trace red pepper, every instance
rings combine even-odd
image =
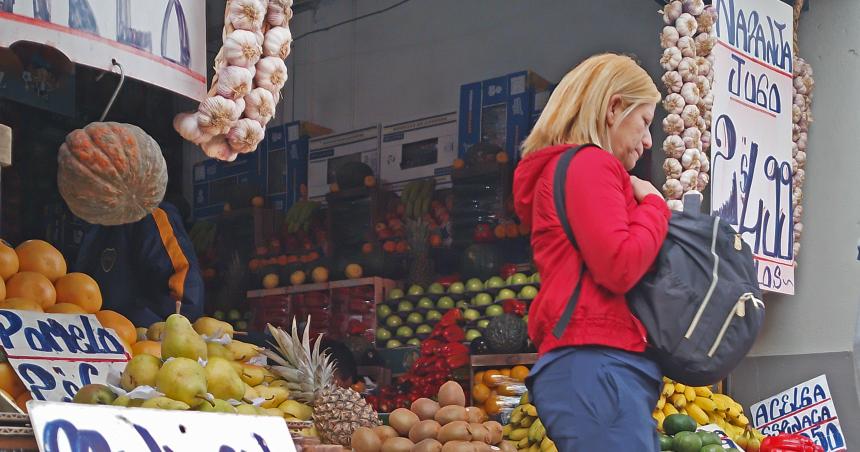
[[[442,349],[442,353],[445,358],[447,364],[452,370],[466,365],[469,363],[469,350],[462,343],[448,343]]]
[[[504,302],[503,301],[502,306],[505,313],[510,313],[519,316],[524,316],[526,313],[527,307],[525,302],[517,300],[508,300]]]
[[[503,265],[500,271],[500,275],[503,279],[507,279],[508,278],[516,273],[517,273],[517,267],[515,264],[509,263],[504,265]]]
[[[824,452],[823,448],[817,445],[810,438],[797,434],[781,434],[776,436],[768,436],[761,442],[760,452]]]
[[[443,331],[443,338],[450,343],[458,343],[465,340],[465,334],[461,328],[455,325],[447,328]]]

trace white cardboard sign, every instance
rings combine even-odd
[[[29,401],[28,408],[37,443],[42,452],[83,452],[140,451],[149,452],[160,451],[281,452],[296,452],[295,445],[283,419],[277,417],[119,407],[111,406]]]
[[[0,310],[0,345],[5,350],[8,360],[24,383],[35,400],[70,401],[82,386],[92,383],[105,383],[111,368],[122,371],[130,358],[114,330],[103,328],[94,315],[70,314],[48,314],[35,312],[11,310]]]
[[[846,444],[825,375],[819,376],[750,406],[750,418],[754,426],[766,435],[776,435],[782,433],[800,434],[810,438],[827,451],[847,451]]]

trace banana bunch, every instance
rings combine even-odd
[[[194,247],[196,254],[201,255],[208,249],[210,248],[216,238],[217,230],[216,224],[206,221],[197,221],[188,233]]]
[[[419,219],[425,214],[429,212],[433,195],[435,188],[435,178],[426,178],[411,182],[404,187],[401,195],[401,199],[406,209],[405,214],[406,218]]]
[[[301,230],[308,232],[310,225],[310,221],[314,213],[319,207],[319,203],[311,201],[297,201],[288,211],[285,218],[289,233],[295,233]]]
[[[658,429],[662,430],[663,420],[671,414],[681,413],[691,416],[699,425],[716,424],[728,434],[733,437],[738,433],[742,433],[749,423],[742,406],[731,398],[723,394],[715,393],[708,387],[692,387],[681,384],[664,377],[664,385],[656,407],[652,414],[658,424]]]
[[[513,409],[509,423],[503,427],[503,435],[504,439],[515,445],[519,452],[557,452],[556,446],[547,435],[546,430],[538,416],[537,410],[535,406],[529,402],[528,393],[525,393],[522,397],[518,406]]]

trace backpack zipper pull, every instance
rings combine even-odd
[[[745,301],[749,298],[747,297],[749,296],[745,295],[738,300],[735,311],[738,316],[742,318],[745,317]]]
[[[741,251],[742,249],[742,239],[739,233],[734,235],[734,247],[737,251]]]

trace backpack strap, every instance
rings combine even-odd
[[[568,169],[572,160],[579,151],[586,147],[593,146],[591,143],[570,148],[564,152],[559,159],[554,173],[553,186],[553,194],[555,209],[562,227],[569,241],[575,250],[579,250],[578,245],[567,217],[566,204],[566,194],[565,189]],[[553,335],[557,338],[561,338],[570,323],[577,304],[581,289],[582,282],[586,268],[583,260],[574,291],[569,299],[561,316],[553,329]]]

